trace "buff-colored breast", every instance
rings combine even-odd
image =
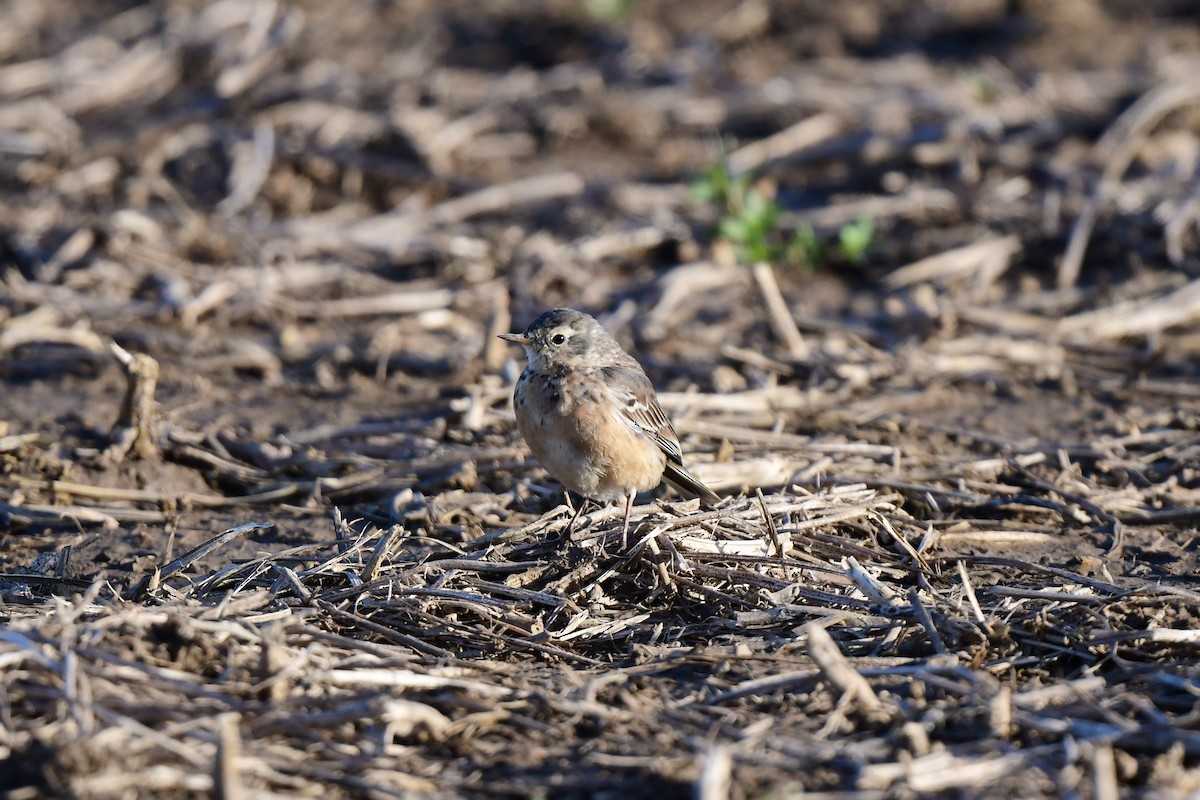
[[[620,409],[605,392],[605,384],[581,371],[557,378],[534,378],[526,371],[515,388],[514,403],[518,426],[535,457],[551,475],[569,489],[598,501],[608,501],[653,488],[661,482],[666,462],[666,455],[650,438],[638,434],[620,418]]]

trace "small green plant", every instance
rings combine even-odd
[[[723,214],[716,226],[716,234],[732,245],[738,261],[745,263],[768,262],[777,260],[783,253],[784,248],[777,243],[776,223],[780,210],[775,200],[757,187],[749,174],[732,174],[726,160],[722,159],[708,168],[692,185],[692,197],[698,201],[711,202],[720,208]]]
[[[997,101],[999,94],[999,90],[994,80],[987,74],[983,72],[976,72],[971,74],[969,78],[973,91],[974,99],[981,103],[990,104]]]
[[[631,13],[634,2],[630,0],[582,0],[582,6],[592,18],[602,22],[615,22],[625,18]]]
[[[872,243],[874,234],[874,221],[869,217],[864,215],[859,217],[853,222],[843,225],[838,234],[839,249],[843,258],[855,265],[863,265],[866,260],[866,254]]]
[[[747,174],[731,175],[727,160],[722,158],[706,169],[692,184],[691,195],[695,200],[702,202],[710,202],[727,209],[738,203],[750,188],[750,178]]]
[[[740,260],[749,263],[773,261],[780,255],[779,248],[772,241],[779,210],[778,205],[751,186],[741,197],[735,213],[724,218],[717,225],[717,233],[733,244]]]
[[[826,265],[830,250],[810,224],[803,224],[788,232],[779,226],[780,208],[773,194],[760,187],[749,174],[732,174],[725,158],[706,169],[691,187],[691,195],[697,201],[714,203],[723,213],[716,226],[716,235],[729,243],[739,263],[783,262],[790,266],[814,269]],[[873,241],[874,223],[869,217],[864,216],[840,228],[837,238],[837,254],[848,263],[859,265],[865,263],[867,253]]]
[[[814,269],[825,263],[826,257],[826,248],[825,244],[810,224],[804,223],[796,228],[789,243],[786,255],[788,263],[802,265],[807,268]]]

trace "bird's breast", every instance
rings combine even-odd
[[[649,438],[636,433],[621,417],[621,411],[598,375],[583,371],[569,374],[549,375],[523,374],[516,388],[514,403],[518,425],[533,454],[550,474],[571,490],[598,500],[610,500],[653,488],[661,481],[666,459],[661,449]]]

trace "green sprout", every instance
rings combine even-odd
[[[625,18],[631,13],[634,4],[633,0],[582,0],[582,6],[592,18],[602,22],[615,22]]]
[[[777,218],[780,212],[778,203],[755,186],[749,174],[732,175],[726,160],[722,159],[711,166],[693,183],[691,193],[694,200],[712,203],[722,210],[722,216],[716,226],[716,234],[732,245],[739,261],[745,263],[776,260],[782,253],[782,248],[775,243]]]
[[[742,195],[736,215],[726,216],[717,225],[717,233],[733,244],[740,260],[747,263],[755,263],[775,260],[779,254],[779,248],[772,243],[772,235],[779,212],[778,205],[756,189],[751,188]]]
[[[741,199],[750,188],[750,180],[748,175],[744,174],[735,177],[731,175],[727,160],[722,158],[706,169],[692,185],[691,194],[694,199],[700,202],[710,202],[727,209],[739,204]]]
[[[808,269],[817,269],[826,262],[826,246],[810,223],[804,223],[795,229],[787,246],[786,259],[789,264],[796,264]]]
[[[874,234],[874,222],[870,217],[862,215],[853,222],[843,225],[838,234],[838,241],[841,254],[846,260],[855,265],[863,265],[866,260],[866,254],[872,243]]]
[[[715,229],[716,235],[731,244],[739,262],[745,264],[782,262],[793,267],[816,269],[826,265],[830,249],[809,223],[802,224],[789,232],[779,225],[780,207],[774,196],[762,191],[749,174],[732,174],[726,159],[721,159],[706,169],[691,186],[691,196],[695,201],[712,203],[722,212]],[[837,237],[837,254],[847,262],[858,266],[864,263],[874,237],[874,224],[871,218],[864,216],[840,228]]]
[[[999,96],[999,90],[994,80],[987,74],[983,72],[975,72],[970,75],[969,79],[973,90],[974,99],[979,102],[989,104],[996,102]]]

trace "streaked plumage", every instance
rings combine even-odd
[[[633,496],[656,486],[664,479],[683,491],[700,497],[702,504],[712,505],[720,499],[682,466],[682,454],[675,431],[658,402],[652,384],[640,364],[621,347],[593,317],[574,310],[559,308],[544,313],[521,334],[504,334],[501,338],[523,345],[528,361],[514,391],[514,405],[518,426],[538,461],[563,485],[585,497],[604,502],[625,498],[626,504],[621,547],[625,548]]]

